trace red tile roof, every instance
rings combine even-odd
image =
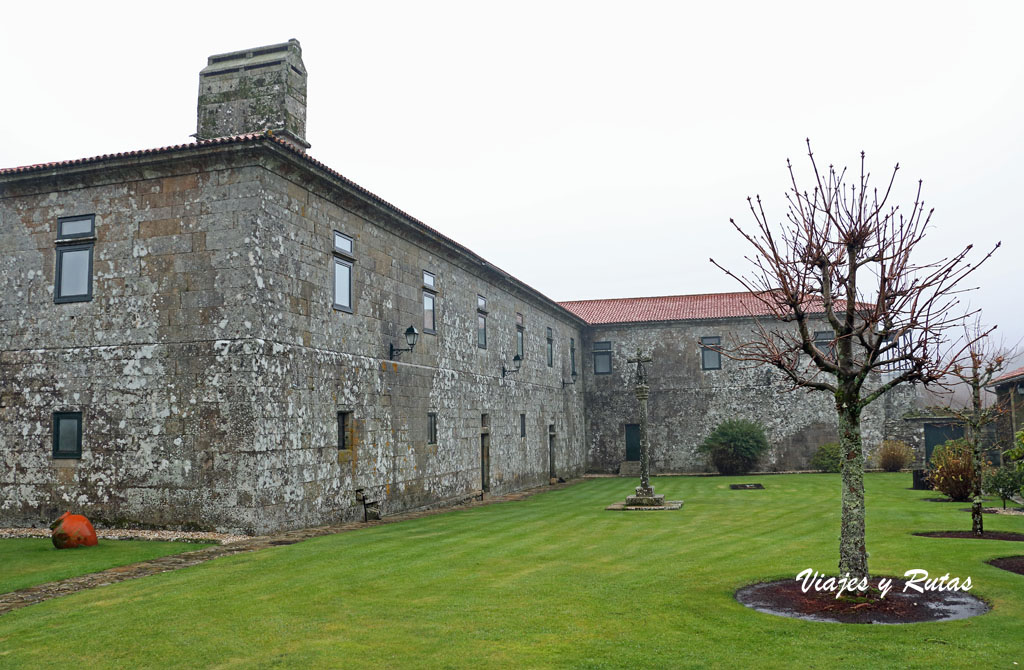
[[[992,386],[1012,381],[1019,377],[1024,381],[1024,367],[1021,367],[1004,374],[990,381],[987,386]]]
[[[571,301],[561,302],[562,306],[591,324],[625,323],[758,316],[768,315],[768,311],[762,302],[747,292],[689,295]]]

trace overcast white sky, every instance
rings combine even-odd
[[[806,167],[804,139],[809,136],[822,163],[853,164],[863,148],[878,179],[900,162],[900,203],[923,178],[925,199],[937,211],[922,259],[948,254],[970,243],[986,250],[1002,239],[1003,249],[975,275],[972,302],[1010,343],[1023,338],[1021,188],[1024,183],[1024,3],[832,3],[364,2],[323,3],[18,3],[5,6],[0,32],[4,80],[0,168],[187,142],[195,127],[198,75],[207,55],[298,38],[309,75],[308,135],[310,154],[557,300],[731,291],[740,287],[708,262],[709,257],[741,270],[746,250],[728,220],[753,225],[744,198],[760,192],[776,219],[784,217],[785,158]]]

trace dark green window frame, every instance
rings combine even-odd
[[[814,331],[814,345],[830,360],[834,361],[836,358],[836,350],[834,341],[835,335],[833,331]]]
[[[571,375],[575,376],[577,374],[576,363],[576,353],[575,342],[574,338],[570,338],[570,353]]]
[[[428,420],[427,431],[427,444],[433,445],[437,444],[437,412],[432,412],[427,415]]]
[[[487,349],[487,340],[486,323],[487,319],[486,302],[486,298],[478,294],[477,299],[477,342],[478,348]]]
[[[547,348],[547,367],[553,367],[554,351],[554,347],[553,330],[549,326],[546,330]]]
[[[53,412],[53,418],[52,431],[53,435],[52,452],[53,459],[80,459],[82,452],[82,412]],[[61,447],[63,432],[61,426],[64,421],[73,421],[75,426],[75,445],[73,450],[63,449]]]
[[[339,411],[337,414],[338,440],[338,451],[351,449],[353,440],[352,437],[352,412],[348,411]]]
[[[716,370],[722,368],[721,355],[719,351],[702,346],[701,351],[701,366],[703,370]],[[707,345],[718,346],[721,342],[721,338],[717,336],[700,337],[700,345]]]
[[[610,341],[605,341],[601,342],[594,342],[592,347],[594,363],[594,375],[611,374],[612,368],[612,345]]]
[[[526,414],[521,412],[520,417],[520,437],[525,438],[526,436]]]
[[[436,296],[432,291],[423,290],[424,318],[423,330],[425,334],[436,334]]]
[[[93,242],[74,244],[62,244],[58,243],[56,250],[56,262],[54,292],[54,303],[60,304],[65,303],[91,301],[93,297],[93,252],[94,246]],[[88,251],[88,260],[85,281],[86,287],[84,293],[68,294],[62,294],[61,289],[65,272],[64,265],[64,257],[67,253]]]
[[[333,234],[333,258],[331,279],[332,279],[333,306],[335,310],[353,313],[354,276],[354,265],[356,260],[354,254],[354,238],[335,230]],[[338,272],[347,273],[347,295],[338,296]]]

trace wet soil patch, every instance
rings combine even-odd
[[[730,484],[730,489],[735,490],[763,490],[764,486],[759,483],[750,483],[748,484]]]
[[[1024,556],[1011,556],[987,561],[987,563],[995,567],[1009,571],[1020,575],[1024,575]]]
[[[882,599],[876,593],[868,597],[851,597],[848,593],[837,600],[834,592],[809,590],[804,594],[800,581],[790,579],[748,586],[736,591],[737,602],[761,612],[787,617],[824,622],[864,624],[902,624],[963,619],[986,613],[989,608],[985,602],[971,594],[958,591],[928,591],[921,593],[911,590],[903,592],[906,580],[892,577],[892,589]],[[870,583],[874,586],[878,584],[879,577],[872,577]]]
[[[1017,541],[1024,542],[1024,534],[1020,533],[1003,531],[985,531],[983,535],[979,536],[970,531],[938,531],[932,532],[913,533],[914,535],[924,537],[952,538],[959,539],[994,540]]]

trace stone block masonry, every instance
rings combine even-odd
[[[767,470],[805,470],[819,445],[838,440],[834,401],[829,394],[796,389],[770,366],[745,363],[721,357],[720,367],[703,370],[700,338],[717,336],[725,347],[736,337],[749,336],[754,322],[746,317],[598,325],[587,329],[585,343],[588,383],[586,388],[588,469],[594,472],[617,472],[626,458],[626,425],[639,423],[637,401],[624,391],[636,367],[625,362],[638,349],[652,353],[655,363],[648,366],[651,388],[649,408],[652,472],[698,472],[712,469],[705,455],[696,448],[724,420],[744,418],[764,425],[771,446],[760,467]],[[905,437],[902,415],[913,407],[918,397],[911,387],[887,394],[866,409],[862,426],[866,453],[869,459],[885,437]],[[612,353],[610,374],[593,374],[593,342],[610,342]]]
[[[0,414],[0,516],[5,522],[40,525],[69,507],[106,523],[258,533],[363,518],[357,490],[388,514],[464,497],[482,489],[481,415],[490,416],[488,488],[496,495],[548,482],[549,439],[555,439],[558,475],[575,477],[585,469],[582,392],[560,382],[568,376],[569,339],[581,342],[583,323],[553,303],[479,264],[441,237],[422,231],[327,176],[269,138],[250,143],[194,149],[185,156],[122,159],[60,176],[9,181],[0,200],[0,284],[10,298],[0,312]],[[88,302],[53,303],[57,219],[95,213],[93,296]],[[84,421],[81,459],[53,459],[50,446],[54,411],[80,411]],[[333,232],[353,238],[352,311],[333,309]],[[424,331],[423,271],[435,274],[436,333],[423,333],[415,350],[389,362],[388,347],[411,324]],[[515,313],[527,320],[526,362],[518,376],[502,379],[499,371],[515,353]],[[477,295],[487,297],[487,349],[477,347]],[[349,445],[339,451],[338,412],[350,413]],[[547,367],[545,332],[550,326],[556,343],[555,365]],[[436,414],[436,439],[428,435],[429,414]],[[520,435],[520,413],[527,416],[526,437]]]

